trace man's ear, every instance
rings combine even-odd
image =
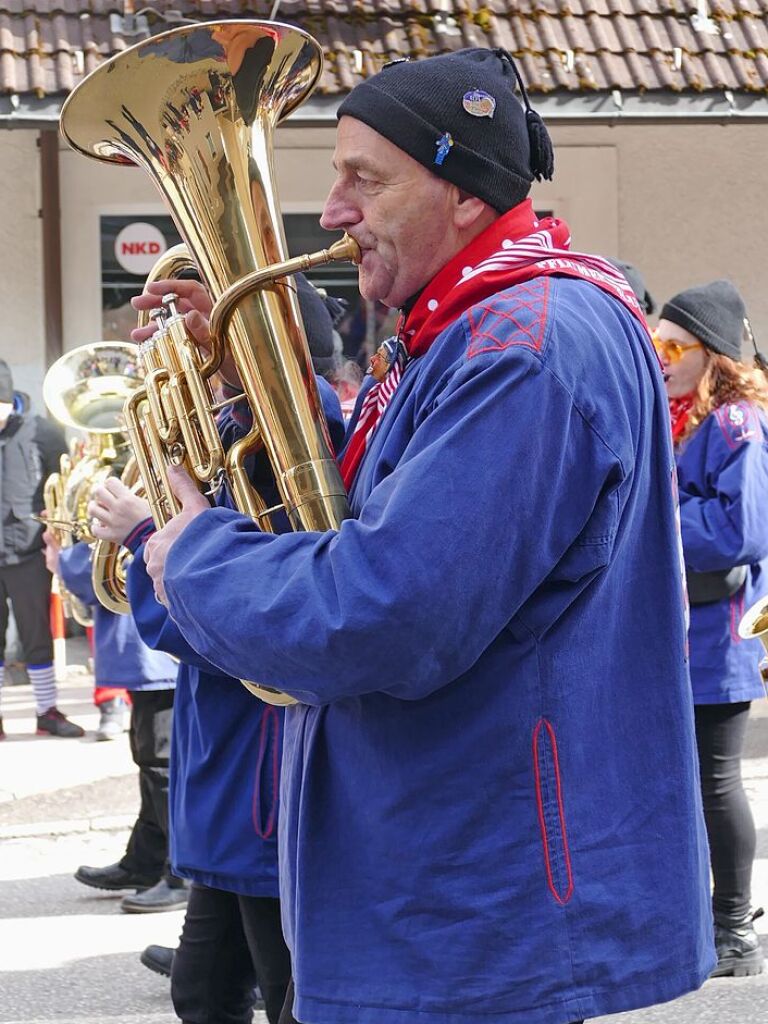
[[[476,230],[479,226],[483,229],[498,217],[498,213],[484,201],[457,187],[454,205],[454,223],[459,231]]]

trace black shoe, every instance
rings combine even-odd
[[[97,741],[106,741],[115,739],[122,735],[124,728],[124,719],[126,704],[121,698],[117,697],[103,702],[99,706],[100,719],[96,734]]]
[[[759,938],[753,926],[754,921],[765,913],[761,907],[747,916],[741,924],[725,926],[715,923],[715,942],[718,962],[710,977],[722,977],[726,976],[741,977],[761,974],[764,969],[764,958]]]
[[[150,913],[161,912],[179,909],[185,906],[188,900],[188,890],[186,886],[171,886],[166,879],[162,879],[151,888],[134,896],[127,896],[121,902],[121,909],[127,913]]]
[[[149,945],[140,955],[140,962],[146,967],[152,971],[166,977],[170,977],[175,951],[173,948],[157,945]]]
[[[118,863],[103,867],[79,866],[74,877],[83,884],[95,888],[114,891],[128,889],[148,889],[156,884],[157,877],[147,876],[124,868]]]
[[[37,735],[48,735],[66,738],[79,738],[84,736],[84,729],[67,719],[56,707],[51,707],[43,714],[37,716]]]

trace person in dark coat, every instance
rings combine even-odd
[[[32,517],[44,509],[44,484],[49,475],[59,471],[61,455],[68,450],[61,428],[47,419],[24,411],[24,403],[15,396],[10,366],[0,359],[0,573],[0,693],[4,679],[5,644],[10,602],[16,622],[22,653],[35,698],[37,734],[69,738],[83,737],[85,731],[66,717],[57,707],[57,688],[53,663],[53,643],[50,620],[51,575],[46,566],[43,551],[43,527]],[[0,740],[5,735],[0,716]]]

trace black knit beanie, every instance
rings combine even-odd
[[[323,376],[329,376],[339,368],[340,360],[336,349],[334,325],[343,314],[346,304],[342,301],[321,294],[304,275],[299,273],[294,276],[296,285],[299,305],[315,372]]]
[[[655,302],[645,283],[644,279],[638,269],[633,265],[617,259],[608,258],[609,262],[622,272],[638,300],[646,315],[649,316],[654,312],[656,307]]]
[[[554,161],[551,141],[541,118],[531,109],[522,79],[512,57],[502,49],[473,48],[414,61],[400,60],[385,66],[382,71],[357,85],[341,104],[336,117],[350,116],[368,125],[438,176],[485,202],[502,214],[527,197],[534,179],[552,178]],[[516,83],[520,88],[522,103],[515,93]]]
[[[321,295],[303,274],[297,273],[294,277],[299,305],[314,369],[317,374],[326,375],[337,369],[338,360],[334,344],[334,326],[347,307],[344,301]],[[177,277],[183,279],[202,281],[197,267],[185,267]],[[0,368],[0,383],[2,378]]]
[[[0,359],[0,402],[5,403],[12,403],[14,400],[14,391],[12,375],[9,365],[4,360]]]
[[[663,306],[660,319],[666,319],[685,329],[709,349],[738,361],[741,357],[741,345],[744,334],[745,304],[738,291],[730,281],[721,279],[708,284],[688,289],[677,294]]]

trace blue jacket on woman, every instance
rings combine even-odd
[[[738,634],[738,624],[745,611],[768,593],[768,445],[766,441],[768,422],[762,410],[746,401],[721,406],[709,415],[677,452],[682,538],[686,566],[695,572],[723,570],[742,565],[749,566],[745,583],[729,598],[691,606],[690,639],[690,662],[694,701],[699,705],[750,701],[765,695],[758,666],[764,650],[760,640],[742,640]]]
[[[133,616],[116,614],[104,608],[96,599],[91,580],[91,553],[88,545],[81,542],[60,551],[59,571],[64,585],[73,595],[92,608],[94,621],[94,674],[96,686],[120,687],[130,690],[150,690],[173,689],[176,684],[177,666],[174,660],[161,652],[150,649],[140,638]]]
[[[350,494],[354,517],[336,531],[269,536],[240,514],[222,508],[205,511],[190,523],[168,552],[164,580],[172,616],[191,645],[224,671],[286,690],[303,702],[286,710],[280,832],[281,904],[296,986],[295,1017],[317,1024],[478,1024],[564,1024],[670,999],[702,984],[714,965],[707,844],[701,811],[686,644],[683,591],[667,398],[649,336],[623,306],[587,282],[549,277],[510,288],[484,301],[443,331],[426,353],[410,362],[370,441]]]
[[[173,873],[211,887],[250,896],[273,897],[279,896],[277,830],[280,764],[283,738],[284,709],[263,704],[235,678],[221,672],[187,642],[163,606],[156,601],[143,558],[143,538],[141,532],[131,545],[135,555],[128,573],[129,598],[142,638],[152,647],[180,658],[178,684],[175,698],[170,770],[170,853]],[[331,387],[322,379],[317,382],[333,438],[340,441],[344,430],[338,401]],[[261,461],[251,465],[251,477],[272,506],[278,500],[269,468]],[[237,420],[230,410],[219,425],[225,450],[245,432],[250,423]],[[216,499],[231,509],[231,497],[224,487]]]

